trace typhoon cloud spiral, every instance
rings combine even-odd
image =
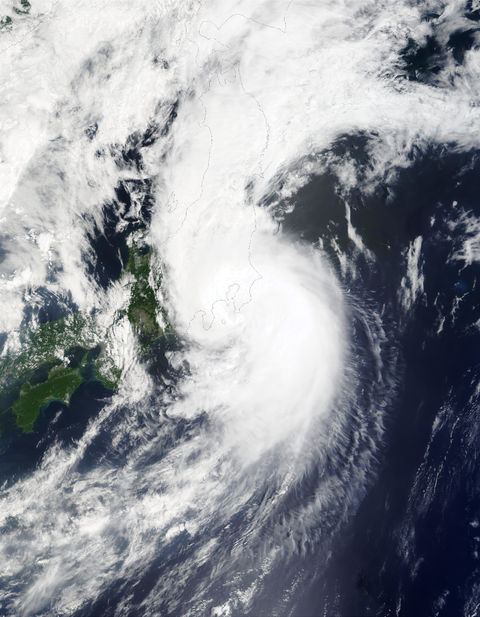
[[[480,8],[475,1],[316,2],[288,0],[166,1],[14,0],[0,4],[0,545],[0,614],[7,616],[135,617],[357,616],[477,615],[480,599],[478,458],[479,238]]]

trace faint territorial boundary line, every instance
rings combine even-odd
[[[49,12],[43,13],[38,13],[36,23],[32,26],[26,28],[27,32],[25,32],[23,37],[19,38],[14,42],[9,45],[3,47],[0,51],[0,55],[4,53],[9,49],[18,45],[24,41],[28,36],[40,27],[47,18],[51,17],[58,5],[61,0],[55,0]],[[34,17],[30,13],[29,18]]]
[[[233,13],[227,18],[218,26],[213,21],[209,20],[205,20],[200,22],[199,29],[199,34],[205,38],[212,39],[225,46],[225,45],[213,37],[208,37],[200,33],[200,29],[203,23],[212,23],[219,32],[227,22],[236,17],[241,17],[258,25],[268,28],[276,30],[282,33],[282,34],[286,34],[287,28],[287,21],[286,16],[294,0],[290,0],[287,5],[283,18],[284,25],[283,28],[262,22],[252,17],[248,17],[248,16],[242,13]]]
[[[187,327],[187,336],[193,322],[197,316],[202,315],[202,326],[205,331],[211,329],[216,318],[214,311],[217,304],[222,303],[226,304],[233,303],[234,312],[238,313],[253,300],[252,288],[259,280],[263,279],[263,275],[254,262],[252,253],[253,237],[257,230],[257,220],[256,205],[254,201],[250,199],[254,221],[248,245],[248,264],[257,275],[249,285],[248,294],[248,299],[236,307],[235,298],[227,299],[232,288],[237,287],[237,291],[241,287],[238,282],[234,282],[229,286],[224,298],[219,298],[212,303],[210,310],[211,318],[210,322],[206,324],[207,311],[200,309],[194,312]],[[202,97],[210,88],[212,78],[209,78],[203,93],[197,97],[204,109],[204,115],[201,125],[208,129],[210,136],[210,145],[207,165],[203,173],[198,197],[186,207],[182,220],[176,230],[167,236],[167,240],[178,234],[186,222],[190,210],[202,198],[204,191],[204,181],[210,166],[211,154],[213,146],[213,133],[207,122],[207,109]],[[219,32],[227,22],[236,17],[240,17],[261,26],[273,29],[285,34],[287,30],[287,21],[286,16],[294,0],[289,0],[283,18],[284,26],[282,28],[268,24],[247,16],[242,13],[233,13],[218,26],[212,20],[205,20],[199,23],[198,35],[207,40],[213,40],[225,49],[229,50],[230,46],[213,37],[207,36],[201,32],[202,24],[212,24]],[[238,64],[234,69],[237,74],[241,88],[246,95],[253,99],[264,120],[265,126],[265,142],[259,156],[258,171],[252,176],[264,179],[264,158],[270,142],[271,129],[264,109],[261,103],[253,93],[246,90]],[[186,39],[197,48],[195,63],[200,68],[198,58],[200,47],[196,42],[187,36]],[[176,199],[173,191],[168,198]],[[175,207],[168,212],[176,211]],[[188,31],[185,25],[187,35]]]

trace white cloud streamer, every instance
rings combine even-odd
[[[399,79],[398,54],[409,37],[425,35],[419,8],[403,3],[273,2],[135,3],[112,0],[92,9],[92,2],[32,3],[32,28],[25,20],[4,36],[1,78],[6,90],[0,109],[2,125],[1,200],[2,231],[9,252],[2,266],[2,327],[15,328],[21,320],[25,290],[44,284],[56,292],[68,289],[82,309],[111,310],[115,289],[104,296],[92,288],[80,256],[86,250],[85,217],[99,220],[99,209],[123,174],[110,158],[96,156],[162,116],[163,103],[180,98],[179,113],[171,131],[145,152],[145,175],[156,182],[156,202],[150,240],[157,246],[165,269],[165,302],[186,348],[170,357],[176,367],[189,366],[175,395],[163,394],[152,404],[150,382],[130,376],[136,399],[144,388],[146,401],[134,406],[124,390],[72,449],[52,448],[37,470],[2,490],[1,524],[14,526],[0,538],[0,556],[11,591],[2,593],[8,614],[66,614],[95,599],[116,579],[138,581],[156,558],[186,534],[193,546],[185,561],[162,573],[143,605],[145,616],[158,614],[158,601],[175,586],[169,601],[172,609],[200,565],[222,556],[211,579],[231,571],[239,577],[225,593],[225,607],[246,588],[250,564],[243,551],[262,552],[262,576],[284,552],[299,550],[331,502],[345,516],[352,492],[363,487],[369,472],[368,452],[363,467],[323,480],[306,505],[281,520],[270,521],[290,490],[295,488],[313,459],[318,462],[342,440],[343,419],[339,419],[332,403],[349,395],[345,374],[354,381],[346,332],[344,298],[321,252],[283,235],[259,203],[277,177],[288,171],[295,176],[295,162],[328,146],[339,134],[361,130],[377,136],[371,145],[371,180],[391,172],[390,165],[408,165],[407,152],[413,142],[454,141],[465,148],[479,143],[472,128],[478,121],[479,51],[472,50],[452,77],[454,86],[430,86]],[[218,540],[238,512],[245,512],[246,523],[229,549]],[[109,446],[92,468],[81,470],[80,462],[100,434]],[[199,590],[192,615],[210,606],[212,583]],[[83,132],[95,120],[99,131],[94,143],[88,143]],[[171,445],[176,427],[188,426],[189,435]],[[269,486],[268,504],[262,508],[256,492]],[[53,284],[49,279],[54,264],[64,267]],[[205,528],[214,534],[206,540],[198,540]],[[167,70],[152,61],[163,57]],[[307,179],[299,170],[297,187]]]

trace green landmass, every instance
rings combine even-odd
[[[33,424],[43,406],[51,400],[60,400],[68,404],[70,396],[83,381],[94,379],[101,381],[106,387],[113,390],[117,387],[120,376],[120,372],[106,352],[106,348],[100,341],[94,317],[75,312],[56,320],[44,323],[22,332],[19,341],[19,352],[9,351],[0,358],[0,436],[10,426],[12,413],[15,426],[25,432],[32,432]]]
[[[29,15],[31,7],[31,3],[27,0],[20,0],[19,6],[12,5],[13,12],[17,15]],[[0,30],[10,30],[13,24],[13,20],[10,15],[6,15],[0,18]]]
[[[20,14],[29,14],[31,6],[30,2],[27,0],[20,0],[20,4],[22,8],[19,8],[14,6],[13,9],[15,13]]]
[[[16,419],[16,424],[22,431],[27,432],[33,431],[33,426],[38,414],[42,407],[55,400],[59,400],[68,404],[73,393],[83,381],[78,370],[72,369],[68,367],[60,366],[51,369],[45,382],[33,386],[28,381],[22,386],[19,397],[12,406]]]
[[[122,372],[109,352],[109,331],[100,331],[95,314],[72,312],[65,316],[24,330],[20,335],[17,351],[8,351],[0,357],[0,437],[14,428],[26,433],[32,432],[39,413],[53,401],[60,401],[68,405],[72,395],[82,383],[92,380],[97,380],[110,390],[117,390]],[[161,285],[161,276],[152,272],[152,249],[140,243],[140,237],[129,238],[129,257],[121,282],[130,287],[130,298],[127,306],[116,318],[126,315],[138,341],[140,349],[145,357],[154,342],[172,331],[168,323],[164,309],[158,306],[156,295]],[[160,326],[157,317],[161,318],[164,328]]]
[[[0,30],[4,29],[8,29],[11,27],[12,23],[12,18],[9,16],[5,16],[0,19]]]
[[[164,329],[160,328],[158,316],[166,326],[165,330],[171,330],[164,309],[158,305],[156,296],[161,284],[161,275],[154,276],[151,267],[151,260],[154,252],[149,246],[141,247],[137,242],[133,241],[129,249],[129,259],[125,271],[133,276],[133,280],[129,305],[127,309],[127,316],[134,332],[138,338],[142,351],[147,351],[150,347],[152,342],[165,334]]]

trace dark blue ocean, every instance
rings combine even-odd
[[[59,217],[68,199],[64,195],[78,195],[78,203],[72,198],[72,252],[81,256],[68,267],[95,290],[85,306],[111,332],[123,364],[120,391],[111,390],[88,373],[68,405],[56,400],[43,407],[30,435],[12,426],[0,439],[0,617],[480,617],[480,150],[466,145],[465,127],[452,116],[452,140],[434,139],[436,125],[424,110],[437,103],[450,110],[460,84],[470,93],[469,52],[478,50],[480,10],[473,1],[451,12],[426,5],[407,36],[388,12],[391,31],[406,40],[389,49],[376,8],[360,7],[339,27],[346,46],[357,20],[359,51],[372,54],[372,68],[355,82],[338,86],[328,70],[314,79],[330,88],[344,126],[332,139],[315,136],[313,67],[305,80],[306,102],[289,96],[278,113],[279,122],[305,112],[313,135],[264,168],[275,120],[260,105],[263,83],[302,41],[294,38],[287,52],[275,38],[271,57],[257,51],[267,29],[272,37],[288,37],[287,20],[269,25],[237,13],[218,26],[200,18],[195,45],[188,38],[176,57],[178,42],[188,29],[173,37],[172,49],[155,46],[164,16],[153,18],[143,55],[137,49],[137,28],[128,44],[112,36],[112,44],[97,46],[72,79],[72,91],[105,95],[105,111],[78,115],[87,102],[73,103],[59,114],[66,126],[36,155],[24,184],[38,197],[36,218],[42,222],[48,203]],[[174,284],[158,295],[177,318],[186,302],[192,314],[179,330],[155,339],[146,350],[125,325],[126,305],[121,300],[132,234],[143,234],[164,261],[163,280]],[[17,291],[22,309],[20,330],[79,311],[84,298],[60,285],[64,271],[58,255],[50,261],[42,284]],[[335,301],[326,278],[314,278],[313,263],[338,283],[343,331],[314,341],[305,336],[305,355],[286,352],[274,330],[293,343],[299,331],[288,319],[295,307],[311,308]],[[147,99],[139,70],[163,72],[140,131],[125,111],[125,139],[117,138],[111,108],[118,95],[108,90],[113,75],[133,84],[117,114]],[[275,313],[269,290],[278,293],[279,311],[271,323],[257,312],[240,333],[235,328],[245,306],[254,300],[255,285],[262,290],[260,270],[252,257],[255,239],[268,240],[267,257],[259,251],[274,282],[259,304]],[[341,376],[326,410],[311,399],[329,362],[308,372],[331,342],[345,346]],[[252,159],[239,172],[229,134],[239,117],[251,131]],[[379,130],[372,129],[373,99],[357,114],[356,87],[378,87],[386,95]],[[313,376],[311,388],[270,378],[269,367],[302,369]],[[0,266],[28,234],[14,227],[0,236]],[[215,304],[234,306],[224,340],[215,339]],[[233,32],[220,41],[223,24],[247,28],[250,48]],[[210,324],[204,290],[219,275],[221,291],[213,295]],[[336,8],[328,7],[311,39],[329,30]],[[277,388],[294,406],[278,420],[270,408],[281,407]],[[399,117],[417,109],[432,123],[423,132],[422,120]],[[165,86],[172,65],[186,83]],[[251,69],[240,69],[228,55],[233,47]],[[311,65],[309,48],[297,59],[298,70]],[[298,23],[308,25],[302,3],[289,3],[298,10]],[[243,285],[249,291],[240,309],[234,304]],[[264,76],[256,76],[256,62],[267,60]],[[213,45],[199,65],[200,45]],[[0,332],[0,354],[11,333]],[[411,102],[396,116],[395,101]],[[188,193],[189,182],[201,180],[197,192]],[[406,24],[416,4],[406,3]],[[479,107],[473,93],[469,113]],[[177,203],[173,188],[186,196]]]
[[[248,613],[255,617],[276,614],[310,617],[337,615],[344,617],[376,616],[476,616],[480,525],[478,422],[478,351],[480,343],[478,281],[480,266],[462,252],[466,242],[476,240],[470,224],[479,214],[480,160],[476,152],[458,152],[454,147],[433,147],[412,153],[412,167],[400,171],[393,185],[385,183],[369,195],[357,189],[346,194],[333,171],[314,176],[292,199],[294,210],[280,218],[283,232],[310,244],[320,242],[353,301],[381,308],[385,333],[384,356],[394,358],[395,385],[388,401],[373,400],[374,405],[384,406],[384,427],[373,474],[352,518],[338,527],[333,520],[327,524],[335,531],[326,545],[324,538],[303,547],[280,568],[273,569]],[[65,448],[80,438],[90,419],[95,418],[112,394],[94,380],[83,385],[74,395],[69,407],[54,402],[39,416],[35,434],[14,438],[1,457],[2,478],[8,484],[31,472],[47,449],[59,441]],[[142,616],[141,601],[172,565],[187,560],[196,540],[180,535],[167,551],[163,550],[134,584],[130,608],[121,614]],[[104,463],[123,465],[121,450],[109,450],[109,421],[87,448],[77,470],[81,474]],[[107,616],[122,602],[133,581],[124,580],[107,587],[95,601],[73,615],[94,617]],[[416,300],[406,307],[401,284],[407,275],[408,249],[419,236],[422,240],[418,260],[424,284]],[[361,135],[338,140],[338,156],[351,157],[360,170],[369,163],[364,150],[369,138]],[[326,471],[314,468],[284,505],[293,510],[308,501]],[[161,457],[196,428],[193,423],[177,421],[169,439],[149,456]],[[161,388],[171,387],[176,378],[162,351],[157,349],[157,363],[152,370]],[[348,242],[345,203],[351,209],[351,222],[375,258],[374,263]],[[182,590],[183,603],[190,603],[195,586],[212,577],[212,564],[204,564],[196,573],[195,584]],[[300,571],[301,583],[283,603],[282,612],[272,612],[272,606]],[[121,238],[111,235],[102,256],[121,254]],[[365,384],[376,379],[371,356],[363,355]],[[102,272],[109,280],[118,275],[113,258],[102,261]],[[360,324],[351,324],[355,343],[361,348],[367,340]],[[235,536],[235,525],[242,529],[242,512],[238,512],[224,541],[227,545]],[[339,255],[354,264],[355,276],[341,271]],[[169,610],[167,597],[161,615],[182,615],[182,609]],[[350,438],[354,442],[359,428],[352,422]]]

